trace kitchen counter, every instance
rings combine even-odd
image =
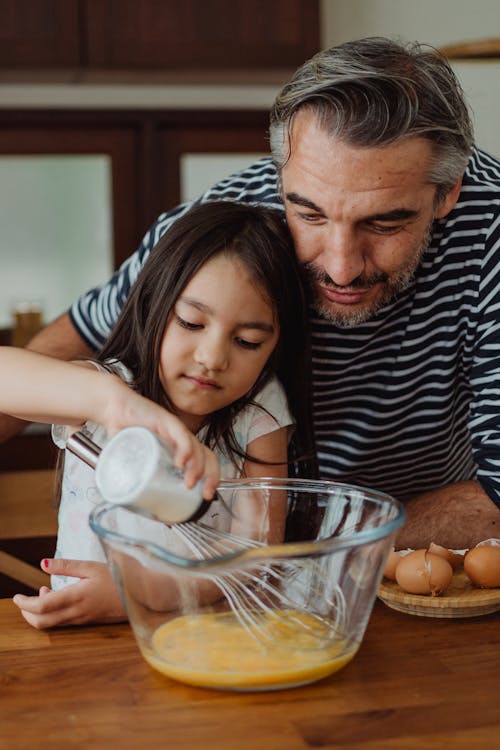
[[[360,651],[347,667],[327,679],[308,686],[277,692],[239,693],[206,690],[175,683],[151,669],[141,657],[128,624],[58,629],[41,633],[27,625],[10,599],[0,600],[0,749],[11,750],[30,748],[110,750],[114,742],[122,750],[155,750],[166,747],[176,750],[301,750],[316,748],[379,750],[407,750],[449,748],[464,750],[499,747],[500,727],[500,613],[469,619],[434,619],[400,614],[377,601]]]

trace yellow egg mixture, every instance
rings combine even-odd
[[[234,615],[226,613],[181,616],[159,627],[152,636],[151,649],[142,648],[143,655],[151,666],[169,677],[193,685],[208,687],[242,689],[284,687],[311,682],[330,675],[345,666],[355,655],[359,646],[333,636],[330,629],[309,615],[297,612],[281,612],[267,615],[259,631],[263,637],[258,640],[243,628]]]

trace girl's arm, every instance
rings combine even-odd
[[[185,470],[185,484],[192,488],[200,478],[204,477],[203,493],[205,498],[211,499],[219,481],[219,467],[215,455],[198,441],[177,417],[155,403],[139,395],[114,374],[99,371],[88,363],[73,363],[55,359],[28,350],[11,347],[0,347],[0,411],[30,421],[67,424],[76,427],[88,420],[104,425],[110,435],[125,427],[139,425],[146,427],[161,437],[172,447],[176,464]]]
[[[248,460],[244,462],[243,476],[248,478],[255,477],[271,477],[286,478],[288,475],[287,452],[289,427],[282,427],[253,440],[247,447],[247,453],[265,463],[256,462]]]
[[[231,526],[231,533],[240,534],[271,544],[283,541],[285,530],[287,503],[286,491],[279,491],[275,490],[268,497],[259,492],[250,492],[240,495],[232,510],[234,515]],[[245,460],[243,477],[248,478],[256,477],[286,478],[288,474],[287,456],[288,434],[288,427],[283,427],[253,440],[247,447],[247,453],[252,456],[268,463],[259,463]]]

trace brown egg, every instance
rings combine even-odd
[[[403,554],[402,551],[397,551],[393,549],[390,553],[387,560],[383,575],[388,579],[394,581],[396,580],[395,571],[396,573],[396,568],[401,559]]]
[[[398,564],[396,570],[396,580],[401,589],[409,593],[416,594],[430,594],[435,596],[444,592],[452,580],[453,572],[451,564],[441,556],[433,554],[424,549],[420,549],[405,555]]]
[[[500,587],[500,546],[481,544],[469,550],[465,556],[464,563],[464,568],[467,575],[476,586],[484,588],[493,588]]]
[[[476,545],[477,547],[488,546],[500,546],[500,539],[496,538],[488,538],[490,539],[483,540]]]
[[[440,545],[438,545],[432,542],[429,546],[428,551],[433,554],[439,555],[448,561],[451,565],[454,570],[458,569],[463,564],[464,560],[464,556],[456,553],[449,549]]]

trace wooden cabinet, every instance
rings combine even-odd
[[[81,60],[79,18],[77,0],[0,0],[0,68],[72,68],[78,66]]]
[[[13,0],[0,0],[0,67],[10,69],[77,69],[81,72],[96,70],[172,71],[179,70],[263,70],[295,68],[319,48],[319,4],[317,0],[146,0]]]
[[[142,69],[147,68],[264,68],[297,66],[317,50],[319,41],[318,3],[307,0],[208,0],[163,0],[159,3],[152,0],[85,0],[86,31],[88,62],[89,67]]]

